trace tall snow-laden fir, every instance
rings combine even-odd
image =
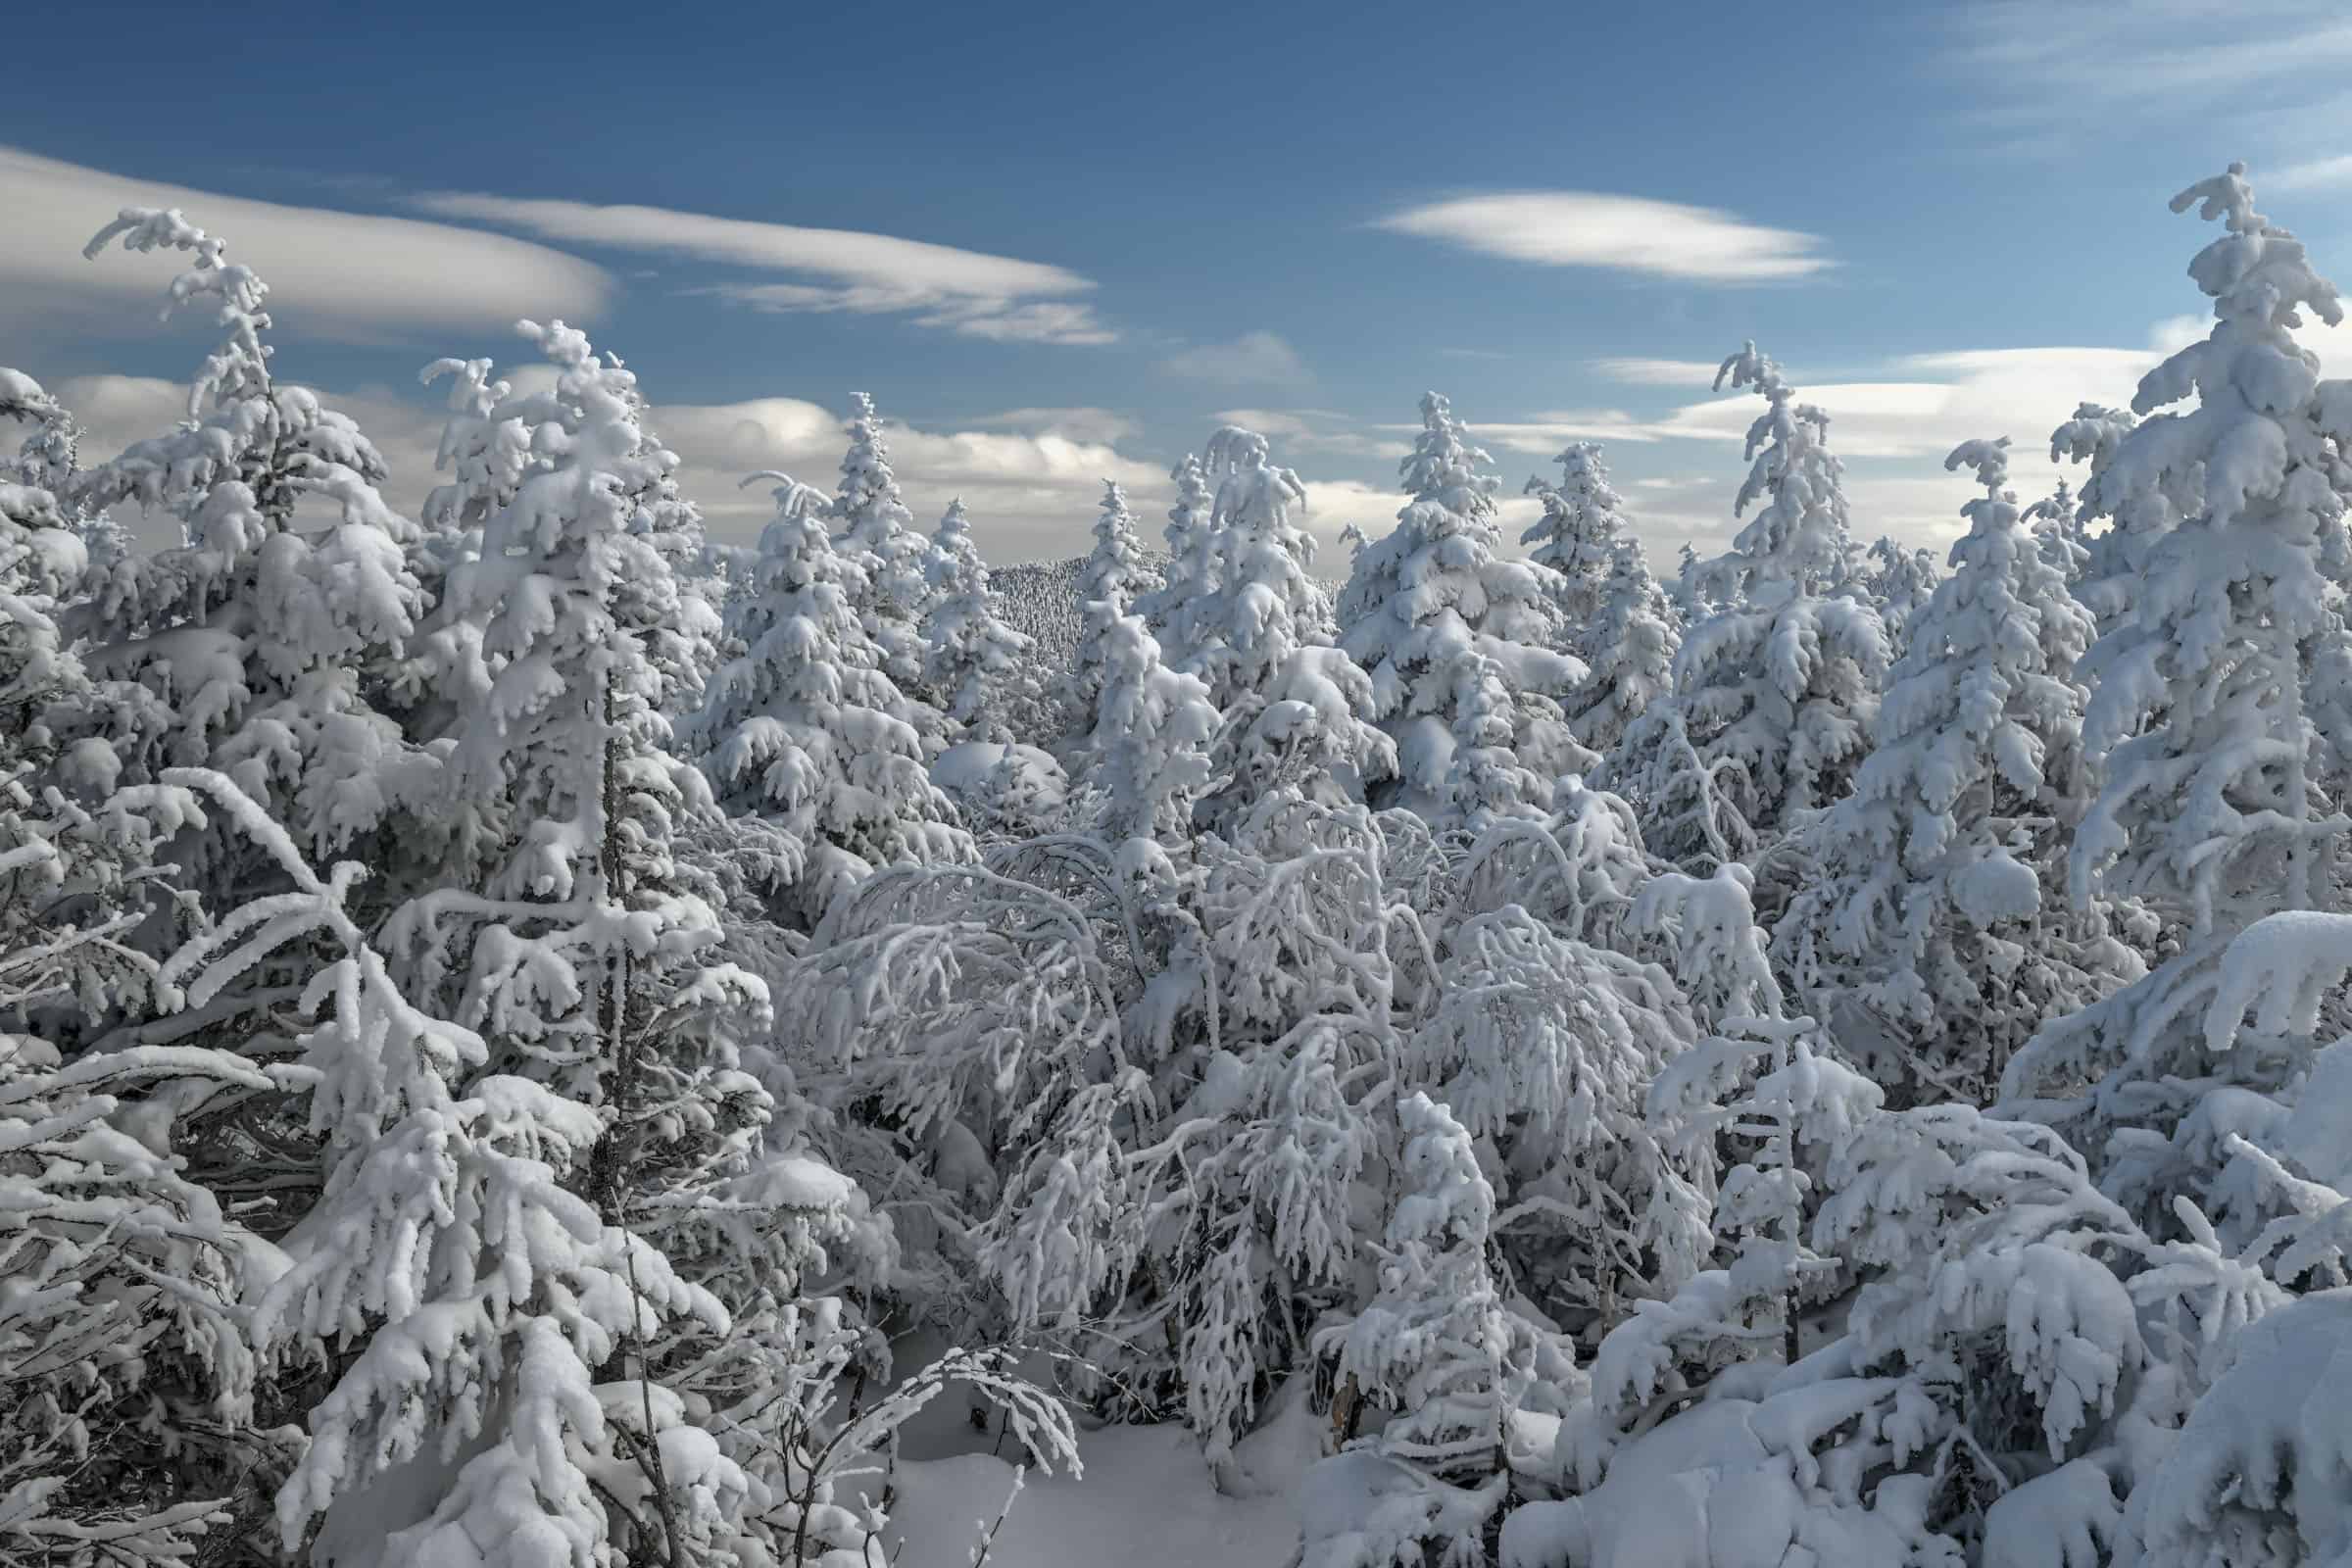
[[[921,692],[924,649],[919,627],[931,592],[924,573],[925,550],[889,461],[882,419],[869,393],[854,393],[849,446],[840,464],[840,478],[830,513],[840,553],[858,569],[854,603],[870,642],[881,653],[883,671],[907,694]],[[937,730],[926,730],[926,743],[938,742]]]
[[[1697,578],[1720,608],[1688,627],[1676,656],[1672,699],[1654,704],[1628,732],[1604,778],[1640,808],[1650,848],[1684,863],[1720,863],[1741,856],[1795,817],[1838,800],[1863,755],[1888,655],[1884,627],[1870,605],[1834,593],[1848,573],[1850,546],[1841,466],[1827,446],[1828,416],[1799,402],[1777,365],[1749,344],[1724,361],[1715,384],[1753,388],[1768,405],[1746,433],[1749,470],[1734,504],[1738,514],[1762,501],[1726,554],[1701,567]]]
[[[1187,454],[1170,472],[1177,496],[1163,532],[1169,558],[1161,584],[1140,598],[1136,605],[1172,664],[1189,668],[1200,638],[1199,621],[1209,610],[1222,584],[1217,533],[1212,525],[1214,497],[1205,466],[1197,455]]]
[[[735,609],[730,628],[746,649],[710,680],[707,702],[684,727],[722,807],[770,830],[743,847],[759,857],[758,879],[785,897],[799,921],[813,924],[839,894],[882,863],[969,859],[972,848],[927,771],[917,704],[897,688],[856,610],[861,570],[834,548],[820,494],[781,474],[776,479],[777,516],[765,527],[750,583]],[[942,598],[941,618],[959,603],[976,617],[934,619],[942,639],[936,670],[960,669],[959,688],[972,687],[976,719],[985,723],[989,662],[1013,652],[990,636],[985,578],[974,555],[954,568],[957,591]],[[972,548],[959,525],[941,557],[956,545]]]
[[[1135,520],[1122,487],[1105,479],[1100,512],[1093,528],[1094,544],[1080,570],[1078,592],[1085,627],[1076,662],[1066,675],[1066,700],[1076,711],[1091,711],[1100,693],[1108,657],[1107,643],[1117,622],[1128,615],[1141,595],[1149,590],[1149,574],[1143,564]]]
[[[1411,501],[1399,514],[1396,529],[1359,553],[1339,606],[1343,648],[1371,674],[1376,714],[1396,743],[1399,771],[1393,801],[1427,813],[1480,823],[1495,815],[1542,812],[1557,776],[1589,765],[1592,758],[1571,738],[1557,700],[1588,674],[1584,662],[1558,652],[1560,622],[1551,568],[1497,558],[1496,480],[1445,397],[1429,392],[1421,399],[1422,435],[1399,468]]]
[[[2352,394],[2320,379],[2318,358],[2291,335],[2305,314],[2331,326],[2344,318],[2336,288],[2311,269],[2302,242],[2256,212],[2240,165],[2175,199],[2227,228],[2191,265],[2191,276],[2214,301],[2215,328],[2144,376],[2132,402],[2140,422],[2118,440],[2089,504],[2119,526],[2145,510],[2120,498],[2155,497],[2178,523],[2144,542],[2129,601],[2083,660],[2093,689],[2083,732],[2101,786],[2076,843],[2073,878],[2078,901],[2102,888],[2154,900],[2201,934],[2231,918],[2234,901],[2251,894],[2260,907],[2310,908],[2331,840],[2346,824],[2313,800],[2304,696],[2321,639],[2343,634],[2328,612],[2329,564],[2344,560],[2343,497],[2331,480],[2352,428]],[[2159,413],[2196,396],[2193,410]]]
[[[1642,545],[1631,534],[1597,444],[1577,442],[1559,455],[1563,478],[1558,485],[1531,477],[1526,490],[1541,497],[1544,514],[1522,536],[1532,560],[1556,573],[1551,585],[1562,616],[1559,634],[1566,650],[1587,663],[1587,674],[1561,701],[1572,736],[1597,755],[1614,749],[1626,727],[1670,689],[1672,659],[1679,642],[1678,618],[1666,594],[1651,579]]]
[[[1015,729],[1033,735],[1040,718],[1041,681],[1033,662],[1031,642],[1004,622],[987,567],[973,540],[963,502],[953,498],[936,530],[926,569],[931,601],[921,626],[926,646],[925,680],[964,738],[1000,744],[1012,738]]]
[[[1139,617],[1107,615],[1107,607],[1088,607],[1105,621],[1102,674],[1090,749],[1102,831],[1112,840],[1149,840],[1165,835],[1186,836],[1191,830],[1193,805],[1212,780],[1208,749],[1219,720],[1203,681],[1163,664],[1156,644]]]
[[[1307,493],[1296,472],[1275,463],[1265,437],[1236,425],[1217,430],[1207,445],[1203,474],[1216,484],[1206,525],[1215,572],[1214,586],[1196,591],[1187,616],[1192,645],[1184,666],[1206,682],[1220,712],[1263,701],[1263,693],[1298,647],[1331,642],[1331,608],[1327,594],[1310,573],[1316,544],[1292,517],[1293,508],[1304,508]]]
[[[1805,1004],[1830,1021],[1837,1040],[1888,1089],[1907,1098],[1984,1102],[2011,1054],[2045,1021],[2086,1004],[2140,967],[2128,949],[2102,934],[2097,909],[2071,916],[2063,901],[2065,844],[2082,811],[2083,692],[2073,673],[2092,635],[2091,619],[2026,527],[2009,485],[2007,441],[1976,440],[1955,449],[1946,466],[1973,468],[1985,493],[1963,508],[1970,532],[1952,548],[1952,570],[1911,621],[1910,647],[1889,672],[1870,755],[1856,774],[1853,796],[1833,808],[1802,845],[1816,869],[1780,922],[1774,942]]]
[[[370,854],[388,866],[431,854],[435,766],[378,707],[384,684],[425,606],[405,553],[418,541],[416,525],[388,508],[375,487],[388,474],[382,458],[351,420],[273,373],[267,283],[177,212],[129,208],[85,249],[93,257],[118,235],[130,251],[187,251],[194,263],[172,283],[172,305],[215,300],[224,337],[191,384],[184,424],[70,476],[76,505],[169,511],[179,522],[179,544],[94,566],[89,593],[68,614],[93,675],[142,696],[68,721],[112,747],[123,782],[153,781],[168,765],[209,765],[230,774],[316,853],[340,852],[368,840]],[[230,906],[275,879],[235,840],[181,845],[214,902]]]
[[[1912,619],[1931,598],[1942,575],[1934,552],[1922,547],[1907,547],[1884,535],[1870,546],[1865,557],[1869,566],[1856,586],[1878,611],[1886,635],[1890,660],[1899,661],[1909,646],[1909,630]]]
[[[2229,1050],[2194,1015],[2229,995],[2249,928],[2311,915],[2335,894],[2330,869],[2345,822],[2341,804],[2321,795],[2309,700],[2314,677],[2345,631],[2330,611],[2329,564],[2343,559],[2343,496],[2331,480],[2352,438],[2352,382],[2321,379],[2319,360],[2291,335],[2306,312],[2328,323],[2343,318],[2335,288],[2314,271],[2301,242],[2258,214],[2240,167],[2176,197],[2226,227],[2191,263],[2190,274],[2214,302],[2215,327],[2144,376],[2133,403],[2144,417],[2116,435],[2084,496],[2130,543],[2131,577],[2102,635],[2079,666],[2092,687],[2082,728],[2098,790],[2072,848],[2070,887],[2078,904],[2102,895],[2142,899],[2183,935],[2176,956],[2098,1005],[2051,1022],[2011,1063],[2003,1091],[2077,1142],[2105,1189],[2156,1230],[2169,1229],[2184,1197],[2254,1228],[2272,1205],[2296,1202],[2284,1190],[2245,1194],[2220,1165],[2234,1136],[2262,1137],[2287,1110],[2317,1047],[2316,1022],[2278,1039],[2269,1030]]]
[[[1563,450],[1555,460],[1563,471],[1557,485],[1539,476],[1529,478],[1523,493],[1539,497],[1543,515],[1521,535],[1530,561],[1549,568],[1556,576],[1548,582],[1560,611],[1561,630],[1572,651],[1583,655],[1582,636],[1595,619],[1602,601],[1602,585],[1625,528],[1622,498],[1612,485],[1597,443],[1578,442]]]

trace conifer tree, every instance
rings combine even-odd
[[[2091,619],[2039,550],[2008,489],[2007,441],[1978,441],[1956,448],[1946,466],[1973,467],[1985,493],[1962,509],[1971,530],[1952,550],[1953,570],[1913,621],[1913,644],[1890,672],[1870,755],[1856,774],[1854,795],[1831,808],[1809,845],[1819,871],[1796,896],[1775,931],[1776,953],[1809,1007],[1831,1020],[1839,1043],[1897,1097],[1984,1101],[2008,1057],[2044,1020],[2092,1002],[2113,979],[2120,953],[2086,918],[2081,941],[2063,904],[2063,861],[2069,827],[2081,814],[2082,691],[2072,672],[2091,637]]]
[[[1496,1202],[1468,1133],[1444,1105],[1417,1092],[1397,1104],[1399,1191],[1389,1217],[1376,1296],[1345,1329],[1329,1332],[1338,1348],[1340,1372],[1397,1405],[1399,1413],[1380,1435],[1381,1450],[1449,1481],[1476,1484],[1505,1468],[1507,1419],[1533,1355],[1502,1304],[1487,1256]]]
[[[128,734],[109,728],[122,710],[81,721],[116,747],[124,782],[152,781],[169,765],[204,765],[228,773],[318,854],[371,843],[370,856],[389,865],[431,852],[435,767],[376,706],[424,604],[405,556],[418,529],[386,506],[375,486],[387,475],[382,458],[351,420],[273,373],[267,283],[175,211],[126,209],[84,248],[93,257],[118,235],[129,251],[186,251],[195,260],[172,283],[172,304],[215,299],[225,337],[190,387],[187,423],[72,476],[73,504],[88,512],[133,501],[178,518],[181,544],[103,565],[70,618],[97,677],[145,690],[154,700]],[[242,876],[271,877],[235,841],[191,841],[179,849],[214,906],[228,908],[253,892]],[[299,508],[323,525],[294,527]]]
[[[1592,759],[1570,736],[1557,700],[1588,674],[1582,662],[1554,651],[1561,637],[1549,568],[1497,559],[1496,479],[1444,397],[1431,392],[1422,399],[1423,433],[1399,469],[1412,500],[1400,513],[1397,528],[1360,553],[1340,603],[1342,645],[1372,676],[1376,713],[1396,744],[1400,775],[1394,793],[1396,803],[1480,823],[1496,814],[1542,813],[1555,777],[1588,766]]]
[[[1193,805],[1212,781],[1207,748],[1218,728],[1218,715],[1202,680],[1163,665],[1156,644],[1137,616],[1109,617],[1096,607],[1088,608],[1106,621],[1105,660],[1092,743],[1092,783],[1099,796],[1104,834],[1115,842],[1189,834]]]
[[[961,728],[964,738],[999,744],[1011,740],[1016,726],[1024,733],[1035,733],[1043,686],[1033,660],[1033,644],[1004,622],[987,567],[971,536],[969,520],[960,498],[952,499],[934,535],[927,569],[932,602],[922,625],[926,646],[926,685],[940,697],[947,717]]]
[[[1067,674],[1065,700],[1081,711],[1092,711],[1099,695],[1107,659],[1106,643],[1118,621],[1127,616],[1149,585],[1133,516],[1121,486],[1105,479],[1100,514],[1093,528],[1094,544],[1079,572],[1078,595],[1085,616],[1084,630],[1075,662]]]
[[[2340,633],[2328,614],[2325,562],[2344,559],[2343,499],[2331,484],[2335,442],[2352,435],[2352,405],[2319,379],[2318,359],[2291,336],[2304,312],[2331,325],[2344,317],[2335,287],[2311,270],[2303,244],[2255,210],[2241,165],[2176,197],[2227,229],[2191,263],[2191,275],[2214,301],[2215,329],[2144,376],[2132,404],[2142,422],[2121,435],[2085,501],[2141,541],[2133,592],[2082,662],[2093,693],[2084,717],[2084,751],[2098,760],[2099,790],[2073,851],[2073,890],[2078,903],[2102,890],[2156,900],[2201,934],[2234,918],[2230,906],[2250,898],[2253,910],[2311,908],[2328,844],[2346,824],[2313,800],[2305,692],[2320,639]],[[2204,399],[2192,413],[2158,413],[2201,390]],[[2148,514],[2178,518],[2160,537],[2147,532]]]
[[[1177,497],[1163,533],[1169,558],[1162,584],[1137,601],[1137,609],[1163,649],[1163,656],[1173,667],[1190,668],[1198,639],[1196,624],[1221,587],[1216,533],[1212,526],[1214,495],[1200,457],[1188,453],[1170,473]]]
[[[784,897],[798,919],[812,924],[841,893],[883,863],[957,861],[971,858],[970,841],[955,824],[954,809],[928,778],[915,704],[893,684],[856,611],[858,568],[835,550],[816,491],[771,473],[779,512],[763,533],[751,583],[737,607],[732,630],[745,649],[714,675],[705,707],[687,722],[686,735],[727,810],[772,826],[781,836],[759,875]],[[942,671],[953,659],[1001,657],[1005,646],[986,640],[992,621],[942,623]],[[973,552],[941,606],[986,604],[986,578]],[[985,693],[986,663],[973,662],[960,679]],[[963,552],[972,550],[958,509],[950,509]]]
[[[1768,405],[1747,433],[1748,473],[1735,502],[1737,513],[1762,501],[1727,554],[1702,567],[1698,579],[1721,608],[1688,627],[1676,658],[1673,700],[1655,705],[1632,727],[1599,782],[1626,795],[1642,813],[1645,842],[1679,862],[1720,861],[1841,796],[1864,751],[1887,654],[1884,628],[1875,609],[1835,592],[1847,578],[1850,546],[1840,466],[1826,444],[1828,416],[1799,402],[1777,365],[1749,344],[1724,361],[1716,383],[1754,388]]]
[[[915,530],[890,463],[881,419],[869,393],[854,393],[849,446],[840,466],[841,477],[831,510],[838,551],[858,569],[856,607],[869,640],[882,655],[882,670],[906,694],[921,692],[924,647],[918,628],[930,596],[924,573],[925,545]],[[942,738],[934,725],[925,729],[926,744],[936,748]]]

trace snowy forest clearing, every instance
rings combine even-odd
[[[775,513],[755,550],[710,539],[632,370],[562,321],[517,323],[542,365],[510,380],[485,357],[425,366],[448,405],[435,486],[415,517],[384,501],[385,463],[357,424],[277,372],[267,283],[179,211],[127,208],[89,242],[182,259],[171,298],[220,327],[176,427],[105,455],[32,376],[0,368],[0,415],[25,429],[0,498],[0,1566],[549,1568],[1300,1563],[1301,1568],[2263,1568],[2352,1563],[2352,393],[2296,335],[2344,318],[2337,293],[2233,166],[2173,199],[2206,227],[2189,269],[2213,324],[2145,376],[2129,411],[2084,404],[2048,440],[2083,482],[2026,499],[2022,447],[1991,431],[1944,459],[1980,486],[1949,558],[1856,540],[1829,420],[1752,342],[1723,360],[1716,384],[1755,398],[1732,549],[1653,578],[1596,446],[1563,450],[1518,560],[1501,539],[1494,466],[1444,395],[1423,396],[1396,521],[1326,591],[1298,514],[1308,489],[1261,431],[1227,423],[1181,463],[1156,563],[1120,485],[1105,480],[1067,652],[1042,670],[954,501],[927,537],[905,507],[881,412],[857,393],[833,488],[762,471]],[[117,511],[170,517],[179,542],[137,549]]]
[[[969,1568],[969,1554],[987,1525],[1004,1513],[989,1558],[1026,1568],[1099,1568],[1105,1564],[1230,1564],[1234,1568],[1286,1568],[1298,1555],[1299,1534],[1295,1485],[1318,1453],[1315,1421],[1300,1401],[1245,1446],[1258,1494],[1233,1497],[1216,1492],[1190,1434],[1177,1426],[1110,1426],[1080,1432],[1083,1478],[1028,1476],[1009,1510],[1004,1509],[1014,1476],[1012,1464],[982,1452],[903,1463],[905,1502],[892,1514],[892,1560],[902,1568]]]

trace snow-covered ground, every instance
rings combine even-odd
[[[1239,1446],[1249,1495],[1224,1495],[1215,1491],[1196,1439],[1181,1426],[1109,1426],[1080,1433],[1084,1477],[1029,1475],[991,1548],[990,1562],[1011,1568],[1284,1568],[1298,1555],[1298,1481],[1318,1453],[1315,1421],[1302,1399],[1283,1399],[1268,1424]],[[1013,1481],[1013,1462],[983,1451],[902,1461],[899,1497],[893,1510],[891,1551],[896,1568],[968,1568],[970,1551],[1003,1509]],[[939,1423],[906,1434],[909,1452],[939,1441]],[[938,1401],[959,1413],[962,1402],[950,1397]]]

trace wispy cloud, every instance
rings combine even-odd
[[[1712,386],[1719,368],[1719,363],[1646,358],[1605,358],[1592,362],[1592,369],[1605,377],[1627,384],[1706,388]]]
[[[466,193],[436,193],[416,198],[414,206],[438,216],[498,224],[579,245],[681,257],[715,265],[798,276],[800,281],[727,281],[691,290],[774,313],[835,312],[908,315],[916,323],[991,340],[1095,345],[1116,341],[1117,335],[1087,303],[1067,298],[1094,290],[1094,281],[1065,268],[882,234],[751,220],[634,205],[605,205]]]
[[[1668,421],[1642,420],[1624,411],[1607,409],[1539,412],[1516,420],[1478,423],[1472,427],[1473,438],[1486,445],[1548,461],[1569,444],[1580,441],[1648,443],[1679,436],[1712,436],[1714,432],[1678,428]]]
[[[1952,15],[1958,57],[1965,67],[1991,69],[2002,85],[2021,93],[2058,87],[2074,103],[2218,98],[2255,85],[2310,74],[2317,85],[2328,67],[2352,63],[2352,18],[2300,0],[1984,0]]]
[[[1134,419],[1114,411],[1092,407],[1065,407],[1061,408],[1022,408],[967,418],[960,422],[982,429],[1008,429],[1036,435],[1056,435],[1084,442],[1113,444],[1137,433],[1140,428]]]
[[[1287,411],[1250,408],[1221,410],[1209,416],[1218,425],[1239,425],[1266,435],[1285,452],[1326,454],[1395,462],[1412,451],[1409,442],[1386,438],[1354,425],[1347,416],[1331,411],[1314,409]],[[1405,428],[1382,424],[1373,429],[1388,431]]]
[[[1235,385],[1302,383],[1312,378],[1301,357],[1290,343],[1275,332],[1260,330],[1246,333],[1229,342],[1201,344],[1178,352],[1161,361],[1163,370],[1184,377]]]
[[[1758,282],[1803,277],[1834,266],[1817,237],[1799,231],[1760,226],[1717,210],[1635,197],[1576,191],[1518,191],[1471,195],[1402,211],[1381,220],[1376,226],[1448,243],[1470,251],[1536,265],[1602,269],[1692,281]]]
[[[1944,13],[1948,62],[1968,89],[1959,119],[1992,130],[2006,149],[2043,156],[2069,156],[2146,131],[2169,131],[2194,107],[2200,134],[2215,142],[2215,168],[2231,155],[2251,157],[2258,188],[2281,183],[2264,176],[2264,152],[2285,148],[2290,164],[2314,131],[2340,136],[2344,71],[2352,65],[2352,17],[2301,0],[1982,0]]]
[[[2352,155],[2343,155],[2285,166],[2262,175],[2261,182],[2270,188],[2293,192],[2352,186]]]
[[[146,180],[0,147],[0,323],[29,336],[65,317],[76,332],[110,326],[148,331],[155,318],[143,305],[161,306],[171,278],[188,263],[184,256],[112,253],[86,262],[80,248],[122,206],[173,207],[227,243],[230,259],[253,267],[271,285],[270,310],[280,327],[339,342],[412,341],[453,331],[506,330],[521,316],[591,321],[603,315],[614,288],[611,275],[590,263],[538,244],[444,223],[270,203]]]

